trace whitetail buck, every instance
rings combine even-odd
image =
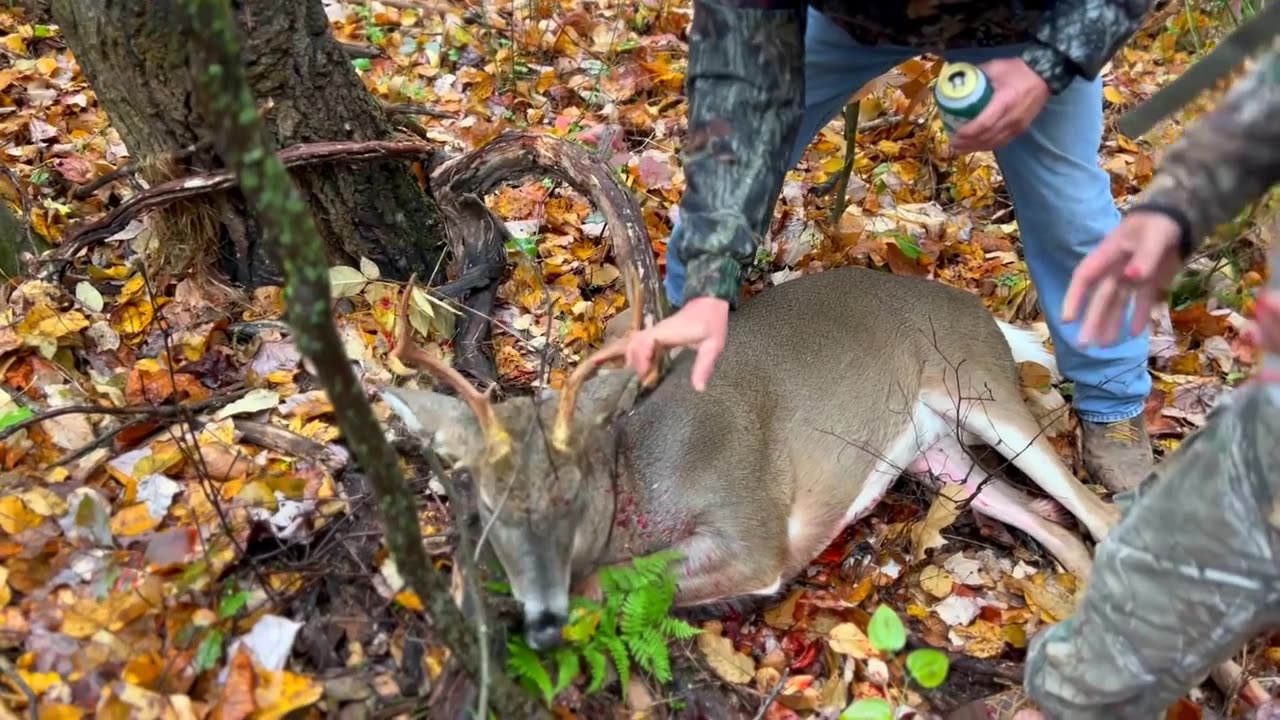
[[[749,301],[730,317],[727,345],[705,394],[693,391],[688,380],[693,353],[680,353],[661,382],[635,403],[639,382],[628,370],[598,370],[603,363],[621,357],[622,343],[616,339],[581,364],[560,391],[493,404],[457,373],[413,344],[402,303],[397,353],[453,387],[463,399],[425,390],[387,389],[383,395],[409,429],[473,475],[488,538],[524,610],[528,643],[544,648],[557,643],[568,612],[570,587],[601,566],[670,547],[684,554],[676,603],[686,606],[741,596],[776,593],[830,543],[845,526],[869,514],[902,471],[925,472],[979,491],[972,508],[1027,532],[1071,571],[1087,577],[1092,557],[1078,536],[1050,519],[1051,511],[975,465],[962,445],[982,441],[1009,459],[1101,540],[1118,518],[1116,509],[1082,486],[1062,463],[1022,399],[1014,360],[1053,361],[1033,335],[996,321],[976,296],[940,283],[848,267],[791,280]]]

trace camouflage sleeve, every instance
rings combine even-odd
[[[737,304],[742,268],[753,261],[758,239],[765,234],[780,187],[803,108],[804,4],[766,0],[695,0],[686,84],[690,102],[688,135],[682,152],[687,185],[680,207],[683,241],[678,249],[687,269],[684,299],[711,295]]]
[[[1184,228],[1183,248],[1188,251],[1195,248],[1218,225],[1229,221],[1249,203],[1257,199],[1272,185],[1280,180],[1280,76],[1280,51],[1273,50],[1246,76],[1236,83],[1216,108],[1187,130],[1161,161],[1154,177],[1132,208],[1159,210],[1173,216]]]
[[[1092,80],[1126,41],[1138,30],[1151,4],[1151,0],[1063,0],[1055,4],[1044,15],[1035,33],[1035,39],[1020,57],[1045,80],[1053,94],[1061,93],[1077,76]]]
[[[1279,389],[1252,383],[1233,392],[1213,407],[1208,423],[1164,460],[1132,495],[1124,517],[1097,549],[1094,567],[1076,613],[1031,639],[1025,666],[1025,686],[1030,699],[1052,720],[1148,720],[1165,717],[1165,709],[1259,633],[1280,621],[1280,528],[1280,445],[1274,441],[1280,431]]]

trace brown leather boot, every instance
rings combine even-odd
[[[1081,419],[1081,434],[1084,466],[1091,479],[1103,485],[1114,492],[1123,492],[1134,488],[1142,482],[1151,471],[1154,463],[1151,445],[1143,416],[1139,415],[1133,418],[1109,423],[1094,423]]]

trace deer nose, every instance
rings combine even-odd
[[[525,636],[528,643],[534,650],[545,650],[553,648],[559,645],[562,639],[561,631],[567,620],[566,616],[548,610],[544,610],[532,617],[526,617],[525,624]]]

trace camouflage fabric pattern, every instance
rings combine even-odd
[[[1259,197],[1272,185],[1280,181],[1280,52],[1274,47],[1248,74],[1237,82],[1214,110],[1186,131],[1161,161],[1157,173],[1136,201],[1133,210],[1148,206],[1177,209],[1188,222],[1192,247],[1196,246],[1220,224],[1229,221],[1250,202]]]
[[[1163,717],[1166,708],[1256,634],[1280,623],[1280,472],[1280,387],[1250,383],[1218,403],[1205,427],[1190,438],[1134,491],[1124,519],[1098,548],[1093,575],[1077,613],[1036,636],[1030,643],[1025,673],[1026,692],[1039,708],[1052,720],[1152,720]]]
[[[1028,44],[1021,56],[1057,94],[1077,77],[1094,78],[1116,50],[1138,29],[1151,0],[908,0],[904,2],[856,2],[848,0],[695,0],[686,79],[690,102],[688,135],[682,155],[688,185],[680,206],[685,239],[678,251],[688,271],[683,297],[714,296],[737,303],[742,269],[753,261],[760,240],[767,232],[803,107],[804,31],[807,8],[821,12],[863,44],[901,46],[938,54],[952,48]]]

